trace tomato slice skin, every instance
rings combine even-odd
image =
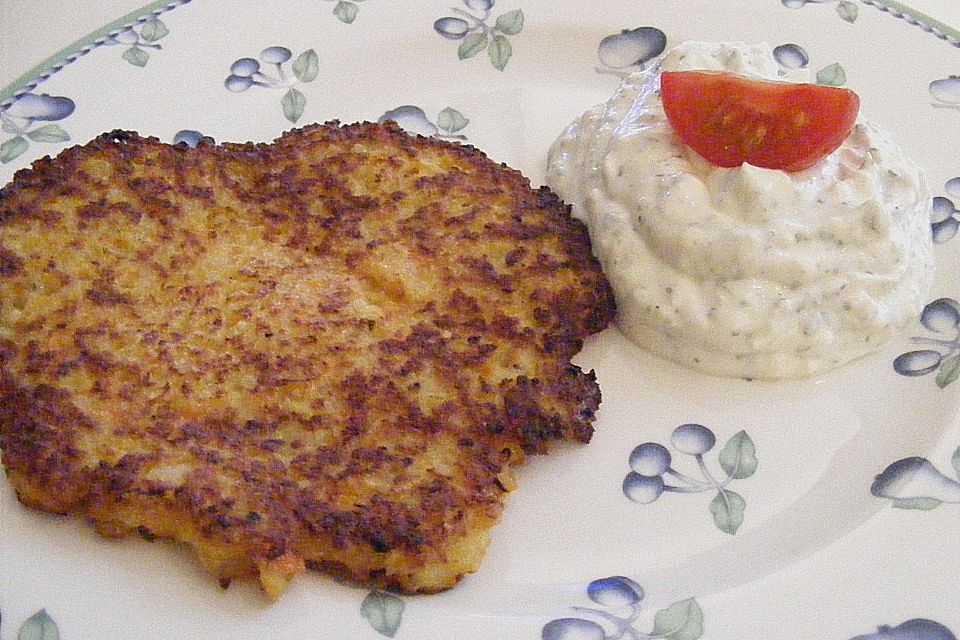
[[[727,72],[701,71],[666,71],[661,74],[661,96],[667,119],[682,141],[711,163],[721,167],[737,167],[746,162],[755,166],[792,172],[810,168],[828,156],[848,137],[856,122],[861,100],[854,92],[843,88],[752,79]]]

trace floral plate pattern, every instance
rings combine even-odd
[[[637,350],[612,328],[588,341],[578,363],[596,370],[604,396],[593,443],[535,460],[523,470],[481,570],[447,593],[416,598],[360,589],[317,574],[301,578],[270,608],[249,583],[221,591],[178,548],[135,541],[106,542],[84,526],[22,509],[5,480],[0,482],[0,639],[209,637],[270,638],[289,636],[578,640],[623,638],[718,639],[956,640],[960,621],[960,426],[957,414],[960,367],[960,290],[954,239],[960,223],[960,8],[932,0],[752,0],[747,3],[693,1],[666,6],[512,0],[284,0],[269,4],[235,0],[171,0],[148,3],[112,0],[112,17],[88,33],[68,35],[68,18],[26,21],[35,29],[20,29],[18,18],[58,11],[57,3],[20,1],[0,7],[0,57],[13,73],[0,79],[0,177],[4,183],[29,162],[110,129],[127,128],[191,146],[207,135],[217,140],[270,140],[292,126],[327,120],[395,120],[411,133],[470,143],[541,182],[545,150],[567,121],[612,92],[620,78],[653,64],[668,47],[690,39],[768,41],[784,70],[808,67],[818,83],[851,87],[862,95],[865,113],[886,128],[924,166],[936,188],[930,230],[937,245],[936,286],[918,321],[881,353],[817,379],[778,384],[701,377]],[[61,51],[43,60],[25,59],[18,45],[40,38]]]

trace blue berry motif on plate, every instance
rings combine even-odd
[[[622,576],[613,576],[592,581],[587,588],[587,596],[595,603],[603,607],[571,607],[579,614],[585,616],[553,619],[544,626],[541,634],[542,640],[613,640],[621,638],[629,638],[633,640],[651,640],[656,637],[671,640],[698,640],[703,634],[703,613],[698,603],[692,598],[678,602],[657,612],[653,621],[653,629],[646,633],[639,631],[636,627],[645,593],[637,582]]]
[[[628,29],[607,36],[602,39],[598,47],[598,57],[603,67],[596,67],[597,72],[610,74],[625,78],[631,73],[645,69],[648,64],[664,52],[667,44],[667,38],[663,31],[655,27],[643,26],[638,28]]]
[[[650,442],[636,446],[629,457],[630,472],[625,477],[622,487],[624,493],[631,501],[646,505],[657,500],[664,492],[685,493],[716,492],[709,507],[716,526],[725,533],[735,534],[743,522],[746,502],[741,495],[727,488],[731,481],[748,478],[754,474],[758,465],[754,443],[745,431],[740,431],[730,438],[718,455],[718,461],[725,477],[719,481],[706,464],[704,455],[713,449],[717,438],[710,429],[698,424],[684,424],[674,430],[671,440],[674,450],[695,459],[701,478],[693,478],[675,469],[670,451],[660,443]],[[679,484],[668,484],[664,479],[666,475]]]
[[[240,93],[252,87],[281,90],[287,89],[280,100],[284,115],[290,122],[295,123],[300,119],[306,105],[306,97],[296,86],[302,83],[310,83],[317,77],[319,70],[319,58],[314,50],[310,49],[300,54],[293,62],[289,74],[283,66],[294,57],[290,49],[280,46],[271,46],[262,51],[258,60],[250,57],[237,59],[230,67],[230,73],[224,81],[224,86],[230,91]]]
[[[941,196],[935,196],[933,200],[931,222],[931,230],[934,243],[939,244],[945,243],[955,237],[960,226],[960,212],[956,207],[953,198],[960,198],[960,177],[953,177],[945,183],[945,189],[949,197]],[[958,95],[958,107],[960,107],[960,95]]]
[[[932,620],[919,618],[909,620],[894,627],[883,625],[878,628],[877,632],[854,637],[850,640],[957,640],[956,636],[945,626]]]
[[[460,112],[450,107],[446,107],[438,115],[435,122],[430,120],[422,108],[412,105],[403,105],[386,112],[378,119],[378,123],[383,123],[389,120],[393,121],[410,134],[448,139],[465,140],[467,136],[457,133],[469,125],[469,120]]]
[[[929,86],[929,91],[934,101],[933,105],[939,107],[948,107],[956,109],[960,109],[960,76],[954,75],[932,81]]]
[[[944,338],[936,338],[917,336],[910,339],[916,344],[932,347],[903,353],[894,360],[893,367],[898,374],[911,377],[922,376],[938,371],[935,381],[938,387],[943,388],[960,378],[960,304],[952,298],[940,298],[926,305],[920,314],[920,323],[931,332],[948,336]]]
[[[28,149],[30,142],[53,143],[69,141],[70,135],[59,126],[54,124],[45,124],[34,128],[36,122],[51,122],[65,119],[75,111],[75,104],[70,98],[43,94],[25,93],[7,107],[0,110],[0,130],[14,136],[0,144],[0,162],[7,163],[18,157]]]
[[[174,144],[184,144],[189,147],[195,148],[202,142],[209,144],[214,144],[215,142],[212,137],[203,135],[200,131],[185,129],[177,132],[174,136],[172,142]]]
[[[793,43],[786,43],[774,47],[772,52],[775,59],[778,64],[782,69],[793,70],[807,67],[810,61],[809,55],[804,48],[797,44]]]
[[[891,500],[893,507],[904,509],[931,510],[945,503],[960,504],[960,482],[943,474],[927,459],[920,457],[909,457],[897,461],[891,464],[880,474],[876,477],[871,487],[871,492],[874,496]],[[960,447],[953,454],[951,462],[956,475],[960,479]]]
[[[524,24],[524,16],[520,8],[499,15],[492,26],[488,23],[491,17],[491,12],[496,0],[462,0],[467,9],[451,8],[456,15],[438,18],[433,25],[435,31],[444,38],[461,41],[457,51],[460,61],[473,57],[485,49],[492,65],[500,71],[504,70],[513,53],[512,46],[507,36],[520,34]]]

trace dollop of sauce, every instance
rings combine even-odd
[[[572,206],[573,214],[587,225],[595,252],[613,286],[618,306],[618,327],[638,345],[698,370],[722,376],[775,379],[819,374],[877,350],[906,323],[915,318],[930,287],[932,275],[931,191],[923,171],[895,145],[888,135],[861,116],[849,138],[826,159],[807,170],[791,173],[745,165],[735,168],[714,167],[679,140],[667,121],[659,95],[659,72],[665,70],[723,70],[766,80],[809,81],[805,68],[782,74],[768,45],[749,46],[738,43],[687,43],[669,52],[657,68],[630,75],[608,102],[594,107],[570,124],[550,149],[546,183]]]

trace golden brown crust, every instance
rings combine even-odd
[[[171,538],[193,546],[204,565],[224,581],[253,574],[273,597],[304,564],[329,568],[362,582],[414,592],[444,589],[477,566],[510,484],[509,467],[558,439],[588,442],[600,394],[594,378],[569,363],[584,337],[605,327],[614,311],[610,290],[591,253],[585,230],[548,189],[532,190],[524,177],[470,147],[405,134],[394,125],[328,123],[286,133],[274,143],[173,146],[126,132],[113,132],[20,171],[0,195],[0,446],[8,476],[25,505],[89,518],[103,534]]]

